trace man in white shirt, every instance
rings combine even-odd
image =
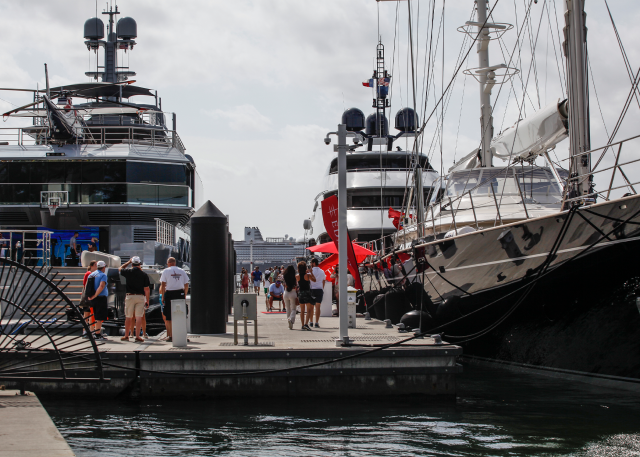
[[[160,280],[161,284],[159,292],[162,298],[162,312],[167,331],[167,336],[166,341],[171,342],[172,338],[171,307],[171,300],[185,299],[189,288],[189,279],[185,271],[176,266],[176,259],[170,256],[167,261],[167,268],[162,272]]]
[[[271,273],[271,269],[267,269],[264,274],[263,278],[263,282],[265,295],[265,300],[267,311],[269,311],[269,289],[271,285],[271,279],[270,281]]]
[[[312,272],[316,280],[310,282],[310,291],[315,303],[315,327],[319,329],[319,320],[321,309],[321,303],[323,299],[324,288],[326,281],[326,276],[323,270],[318,267],[318,260],[314,258],[310,260]],[[314,326],[313,321],[313,316],[310,317],[310,327]]]

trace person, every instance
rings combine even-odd
[[[254,288],[254,292],[256,292],[258,296],[259,294],[260,284],[262,277],[262,273],[259,268],[259,266],[256,266],[254,270],[251,275],[252,275],[252,277]]]
[[[94,246],[96,251],[99,250],[99,239],[97,237],[93,236],[92,238],[91,236],[91,241],[90,241],[93,245]]]
[[[108,296],[106,268],[106,263],[103,261],[97,261],[97,270],[89,275],[88,280],[93,280],[96,291],[92,297],[88,297],[88,300],[92,302],[95,322],[95,340],[105,340],[107,339],[101,331],[103,321],[108,319],[108,305],[107,300]]]
[[[285,287],[284,296],[284,301],[285,309],[288,309],[287,318],[290,331],[295,323],[298,297],[296,289],[297,283],[295,270],[293,266],[289,264],[283,275]]]
[[[0,257],[5,258],[8,256],[8,251],[7,247],[8,247],[7,241],[4,237],[2,233],[0,233]]]
[[[241,286],[242,288],[244,293],[248,293],[249,278],[247,270],[243,267],[241,271]]]
[[[161,284],[159,291],[161,295],[162,305],[162,312],[166,327],[167,333],[166,341],[172,342],[171,304],[171,300],[181,299],[185,299],[189,288],[189,279],[185,271],[176,266],[176,259],[170,256],[167,260],[167,268],[163,270],[160,280]]]
[[[300,261],[298,264],[298,273],[296,276],[299,288],[298,300],[302,309],[306,304],[306,315],[303,319],[301,315],[302,323],[302,330],[311,330],[308,324],[312,317],[314,308],[313,299],[310,292],[310,281],[316,281],[316,279],[312,272],[307,270],[307,266],[305,261]]]
[[[277,279],[279,275],[279,269],[276,265],[273,270],[271,276],[271,283],[274,283]]]
[[[70,256],[72,263],[73,266],[77,266],[78,252],[77,237],[79,236],[79,232],[76,231],[72,237],[70,239]]]
[[[311,258],[311,271],[316,279],[311,282],[310,289],[315,305],[315,327],[319,329],[319,319],[321,310],[320,310],[322,299],[323,301],[324,288],[326,281],[326,276],[323,270],[318,265],[318,260],[315,258]],[[313,316],[310,317],[310,326],[313,327]]]
[[[264,274],[263,282],[264,288],[265,298],[266,310],[269,311],[269,289],[271,285],[271,270],[267,269]]]
[[[333,283],[332,288],[334,298],[335,296],[336,306],[336,315],[340,316],[339,315],[339,267],[337,264],[334,269],[334,270],[330,276],[331,279],[333,279]]]
[[[150,285],[150,281],[148,276],[141,268],[142,262],[138,256],[134,256],[128,261],[119,267],[119,272],[126,280],[125,317],[125,333],[120,341],[129,341],[129,336],[132,329],[134,330],[135,341],[140,342],[146,341],[139,335],[142,328],[142,321],[145,311],[149,307]],[[131,269],[127,268],[131,264]]]
[[[88,243],[87,251],[90,252],[96,252],[96,246],[91,242]]]
[[[95,330],[95,325],[91,322],[91,318],[93,311],[89,301],[85,302],[87,303],[83,303],[82,312],[83,310],[83,317],[89,326],[92,334]],[[97,270],[97,261],[93,260],[90,262],[86,272],[83,278],[83,289],[86,287],[87,281],[91,273]],[[87,333],[83,331],[83,337],[87,337]]]
[[[282,286],[282,282],[276,279],[276,282],[270,286],[269,292],[270,296],[269,301],[269,311],[273,311],[273,302],[276,301],[283,302],[284,287]]]

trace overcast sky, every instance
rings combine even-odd
[[[324,146],[323,139],[327,131],[335,130],[344,109],[355,106],[370,114],[373,93],[361,84],[372,75],[378,33],[386,47],[387,67],[393,74],[391,117],[411,100],[407,2],[363,0],[260,0],[208,1],[121,0],[116,3],[124,16],[132,16],[138,23],[137,46],[123,58],[137,74],[136,84],[158,90],[164,111],[177,112],[178,133],[195,161],[205,187],[205,196],[230,218],[233,238],[242,239],[243,226],[259,226],[264,236],[303,235],[302,221],[311,215],[313,199],[321,190],[321,178],[334,154],[332,147]],[[83,72],[95,69],[96,57],[84,47],[83,22],[96,14],[96,2],[84,0],[5,1],[0,4],[0,87],[44,87],[43,63],[47,62],[52,86],[88,81]],[[538,0],[525,15],[531,0],[499,0],[492,14],[495,21],[515,24],[502,40],[491,42],[491,64],[506,63],[516,48],[511,66],[521,69],[520,74],[492,94],[499,99],[493,115],[496,133],[543,106],[563,97],[560,46],[563,22],[561,0]],[[473,3],[465,0],[447,1],[442,23],[442,0],[435,0],[434,32],[431,36],[429,11],[433,0],[412,0],[417,103],[423,106],[428,62],[425,51],[431,42],[434,71],[426,113],[430,113],[443,88],[451,79],[465,37],[455,29],[470,19]],[[606,139],[600,108],[609,131],[613,130],[631,86],[603,0],[589,0],[586,5],[590,60],[600,106],[591,87],[592,147],[602,146]],[[477,146],[480,134],[477,82],[461,75],[455,80],[446,106],[442,148],[431,140],[438,129],[435,116],[428,124],[424,152],[429,153],[435,169],[446,169]],[[640,64],[639,32],[640,6],[634,0],[610,0],[610,7],[634,72]],[[1,92],[0,107],[3,112],[31,100],[26,93]],[[638,104],[632,105],[617,139],[637,134]],[[477,56],[473,49],[462,68],[478,67]],[[526,16],[532,28],[522,30],[520,48],[513,47]],[[554,151],[560,159],[567,156],[567,140]],[[536,67],[531,67],[531,50],[535,45]],[[97,5],[99,15],[106,7],[104,0]],[[131,101],[145,102],[140,96]]]

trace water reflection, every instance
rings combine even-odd
[[[45,406],[62,433],[78,456],[130,456],[137,455],[172,456],[202,456],[206,455],[263,456],[405,456],[531,456],[535,455],[592,456],[640,456],[640,418],[637,412],[640,395],[536,376],[468,367],[461,378],[458,401],[453,402],[421,401],[409,398],[387,399],[373,396],[358,400],[265,398],[257,400],[152,401],[101,401],[98,406],[92,402],[81,400],[42,399]]]

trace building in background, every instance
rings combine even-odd
[[[240,241],[234,241],[234,247],[236,251],[236,272],[239,273],[243,267],[250,270],[257,266],[263,271],[268,267],[276,265],[288,265],[296,262],[296,258],[305,256],[305,243],[296,241],[293,237],[286,236],[278,238],[263,238],[259,228],[255,227],[245,227],[244,234],[244,240]]]

